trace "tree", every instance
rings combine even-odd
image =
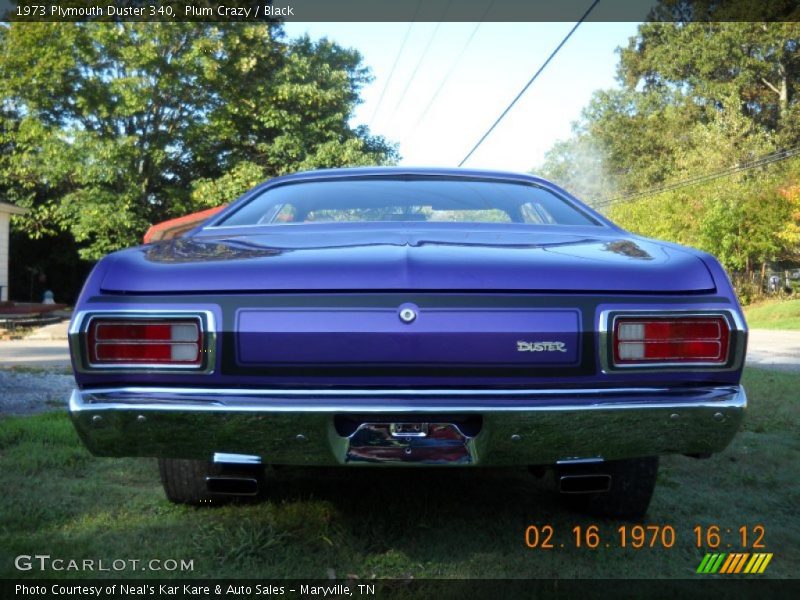
[[[641,234],[699,247],[717,255],[726,268],[748,274],[767,262],[798,254],[796,184],[800,160],[738,171],[737,167],[800,145],[800,23],[765,21],[790,16],[797,3],[778,0],[754,3],[701,0],[662,0],[653,17],[661,20],[643,24],[620,52],[618,68],[619,89],[597,91],[573,128],[573,138],[555,145],[546,158],[543,171],[563,183],[577,180],[587,171],[592,187],[608,195],[600,203],[620,225]],[[726,177],[688,185],[682,183],[725,170]],[[606,182],[597,183],[597,172],[605,174]]]
[[[0,144],[5,150],[0,158],[0,182],[10,200],[32,209],[19,225],[34,238],[68,230],[80,244],[81,257],[95,259],[112,250],[138,243],[149,224],[233,199],[256,180],[313,167],[392,163],[397,157],[395,148],[384,140],[348,123],[369,74],[356,51],[343,48],[327,40],[286,39],[279,24],[139,23],[80,23],[74,24],[16,23],[0,27]]]
[[[779,193],[785,200],[787,204],[787,211],[789,215],[777,233],[778,238],[782,241],[789,254],[792,258],[797,258],[800,254],[800,186],[796,179],[779,189]]]
[[[679,90],[694,103],[709,112],[730,108],[740,112],[765,131],[771,131],[781,135],[780,143],[793,145],[799,140],[796,122],[800,113],[797,94],[800,83],[800,22],[720,22],[713,19],[725,18],[724,3],[708,6],[704,3],[695,3],[695,20],[647,23],[640,26],[638,33],[620,53],[618,76],[628,89],[651,91]],[[777,6],[769,18],[781,17],[781,7]],[[667,1],[667,5],[682,4]]]

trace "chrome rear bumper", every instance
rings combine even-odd
[[[548,464],[579,459],[618,459],[669,453],[706,454],[724,450],[739,427],[747,402],[742,386],[715,387],[564,390],[288,390],[137,388],[74,390],[69,401],[70,415],[81,438],[92,453],[102,456],[146,456],[209,459],[220,453],[258,457],[266,464],[318,465],[365,464],[442,464],[490,466]],[[419,435],[409,424],[425,425],[425,435]]]

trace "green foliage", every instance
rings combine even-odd
[[[252,162],[246,161],[239,163],[227,173],[216,179],[201,178],[194,181],[191,197],[194,203],[199,207],[211,208],[233,200],[265,179],[266,173],[264,168]]]
[[[735,108],[766,130],[779,131],[787,120],[791,126],[789,107],[795,103],[792,97],[800,75],[800,56],[798,52],[798,38],[800,27],[799,23],[733,22],[662,22],[642,24],[639,33],[620,54],[619,76],[629,89],[641,86],[648,91],[677,88],[699,105],[711,111],[726,107]]]
[[[719,259],[730,268],[737,271],[750,271],[752,262],[760,264],[776,258],[781,249],[776,233],[787,217],[787,207],[779,196],[770,191],[760,193],[744,184],[745,195],[733,197],[728,193],[708,201],[705,216],[701,223],[699,239],[703,248],[716,254]]]
[[[624,228],[684,244],[692,245],[715,255],[727,268],[738,271],[750,271],[756,265],[780,258],[786,248],[779,234],[790,215],[790,204],[776,189],[778,177],[762,174],[747,178],[740,176],[739,180],[727,178],[650,196],[633,202],[614,204],[609,211],[609,216]]]
[[[785,330],[800,330],[800,299],[787,299],[773,300],[749,306],[745,312],[747,323],[750,328]]]
[[[608,211],[611,218],[633,232],[698,247],[716,255],[727,269],[749,275],[766,262],[800,256],[800,213],[796,183],[800,180],[800,159],[736,172],[737,167],[777,151],[800,146],[800,22],[713,22],[723,11],[746,10],[744,3],[683,2],[663,0],[656,12],[662,18],[676,21],[644,23],[621,51],[617,74],[622,89],[596,91],[569,140],[559,142],[547,155],[540,172],[580,194],[587,194],[589,202]],[[786,3],[775,1],[760,6],[757,20],[785,16]],[[676,184],[728,169],[732,172],[725,177],[672,187]]]
[[[395,147],[364,129],[348,125],[361,88],[370,77],[357,52],[326,40],[287,40],[278,24],[142,23],[79,23],[73,24],[17,23],[0,26],[0,190],[6,199],[32,210],[17,222],[32,238],[69,230],[80,244],[82,257],[96,259],[110,251],[137,243],[149,224],[231,200],[258,181],[297,170],[320,167],[390,163],[397,159]]]

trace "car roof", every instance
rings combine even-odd
[[[273,183],[313,179],[332,178],[365,177],[385,177],[389,178],[415,176],[430,176],[476,178],[497,179],[534,182],[552,186],[552,183],[544,179],[533,175],[507,171],[482,169],[473,169],[449,167],[438,167],[374,166],[372,167],[345,167],[304,171],[272,178],[267,183]]]

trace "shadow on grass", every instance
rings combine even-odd
[[[392,548],[404,548],[410,551],[435,554],[437,546],[448,547],[450,556],[469,555],[495,546],[503,539],[513,546],[521,542],[525,523],[534,518],[543,523],[562,513],[550,476],[538,481],[525,469],[441,469],[427,468],[397,469],[295,468],[283,467],[268,479],[271,500],[280,504],[313,500],[326,503],[338,514],[346,528],[362,535],[365,547],[374,552],[382,552]],[[454,537],[460,542],[454,545]]]

